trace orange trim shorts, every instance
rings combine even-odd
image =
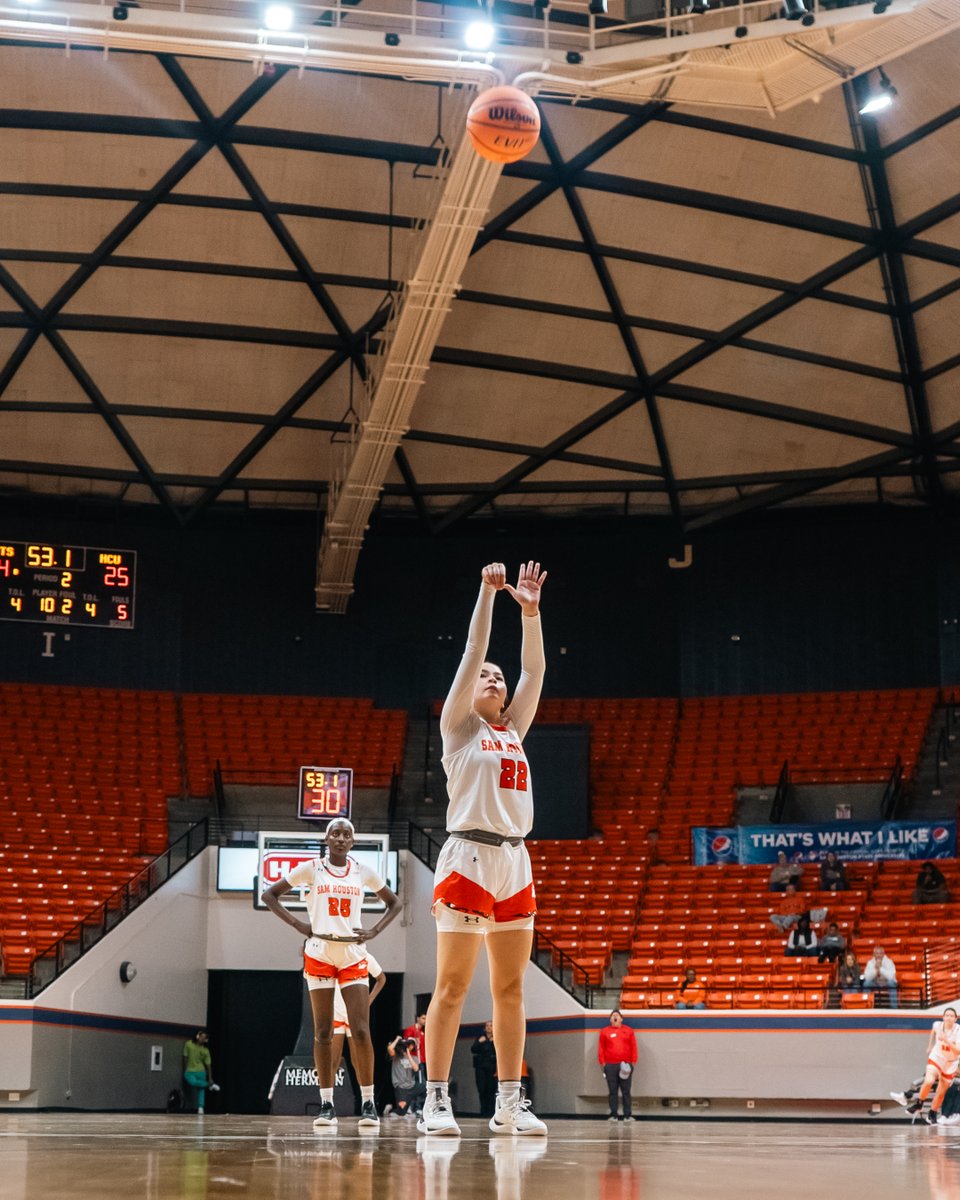
[[[442,848],[437,864],[433,900],[433,910],[439,932],[462,932],[483,934],[513,929],[533,929],[536,910],[535,893],[529,856],[525,844],[491,846],[451,836]]]
[[[313,936],[306,943],[304,953],[304,977],[307,982],[308,990],[333,989],[338,982],[341,987],[359,983],[367,983],[368,969],[367,957],[362,945],[355,943],[333,943]]]

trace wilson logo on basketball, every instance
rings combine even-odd
[[[525,125],[532,129],[539,129],[539,120],[532,114],[513,107],[491,106],[487,111],[489,121],[507,121],[521,125]]]

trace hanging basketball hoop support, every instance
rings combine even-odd
[[[327,514],[319,549],[316,582],[316,606],[319,611],[344,614],[352,591],[355,570],[372,511],[378,502],[397,449],[408,429],[411,412],[425,380],[434,349],[461,282],[472,247],[486,217],[503,166],[476,155],[466,134],[439,182],[441,194],[432,219],[425,228],[423,246],[417,268],[394,301],[394,311],[381,342],[379,355],[372,367],[369,394],[347,443],[343,444],[343,459],[330,490]]]

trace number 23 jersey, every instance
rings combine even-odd
[[[444,753],[442,762],[448,781],[447,788],[450,801],[447,816],[447,829],[451,832],[479,829],[494,832],[506,837],[524,837],[530,832],[533,822],[533,797],[529,769],[519,736],[514,727],[486,723],[474,712],[467,717],[471,735],[464,745],[453,753]],[[462,727],[457,732],[462,738],[468,731]]]
[[[377,893],[387,885],[374,871],[348,855],[345,867],[334,867],[325,859],[314,859],[300,864],[284,878],[293,889],[310,888],[305,897],[313,935],[349,936],[360,926],[362,906],[365,890]]]

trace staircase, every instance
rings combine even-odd
[[[912,785],[909,803],[899,815],[904,819],[934,821],[955,818],[960,797],[960,719],[954,706],[942,705],[935,709],[918,762],[917,769]]]
[[[408,720],[403,772],[401,776],[399,799],[394,817],[394,821],[411,821],[426,831],[439,833],[444,830],[448,798],[441,761],[442,750],[438,722],[433,716]]]

